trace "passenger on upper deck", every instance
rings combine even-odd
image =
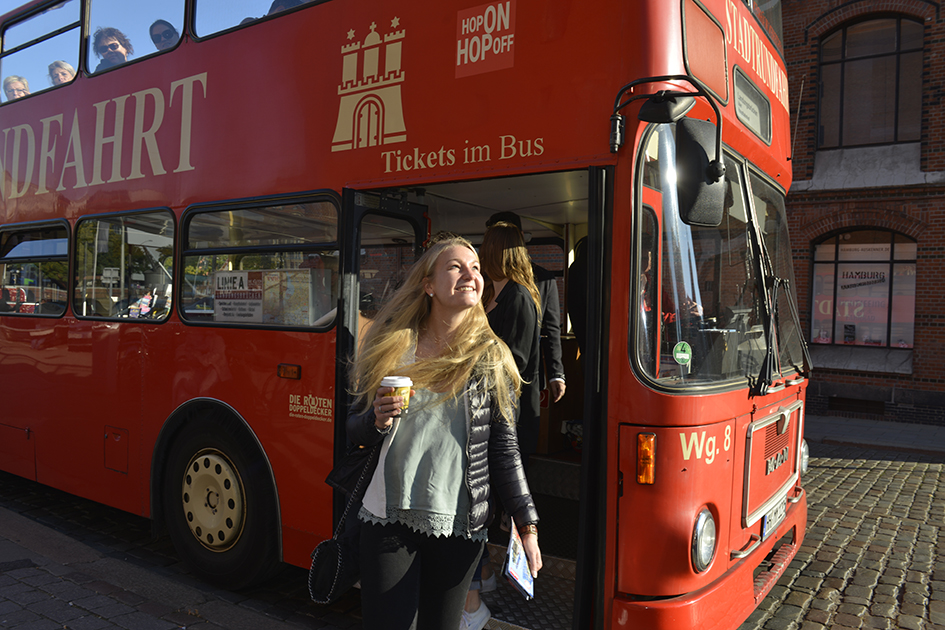
[[[99,72],[127,62],[127,57],[134,54],[133,46],[128,38],[118,29],[111,27],[98,27],[93,36],[93,49],[96,55],[102,59],[94,71]]]
[[[48,69],[48,75],[52,85],[55,86],[67,83],[75,77],[75,68],[70,64],[60,59],[49,64]]]
[[[7,101],[12,101],[30,94],[30,92],[27,80],[23,77],[15,75],[11,75],[3,80],[3,90],[6,97]]]
[[[301,5],[302,4],[301,0],[273,0],[267,15],[272,15]]]
[[[162,19],[157,19],[150,27],[149,32],[151,39],[158,51],[163,51],[171,48],[176,45],[179,40],[180,36],[176,28],[169,22]]]

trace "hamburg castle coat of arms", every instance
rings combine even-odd
[[[332,151],[340,151],[405,142],[407,137],[403,114],[401,87],[404,80],[404,72],[402,68],[402,50],[405,31],[399,28],[400,19],[396,17],[391,20],[390,31],[382,37],[377,31],[376,23],[370,24],[370,31],[362,42],[355,40],[355,30],[349,30],[347,36],[350,43],[342,47],[342,81],[338,89],[340,100],[338,117],[332,143]]]

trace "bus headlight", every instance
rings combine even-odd
[[[691,554],[693,566],[698,573],[705,571],[711,563],[715,552],[717,536],[716,524],[711,513],[707,508],[703,508],[697,517],[693,533]]]
[[[808,444],[805,438],[802,442],[800,454],[800,471],[801,475],[805,475],[808,470],[810,457]]]

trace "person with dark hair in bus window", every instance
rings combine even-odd
[[[30,94],[30,92],[27,80],[23,77],[15,75],[7,76],[3,81],[3,90],[8,102]]]
[[[158,51],[163,51],[171,48],[176,45],[179,40],[179,34],[176,28],[169,22],[162,19],[158,19],[150,25],[149,33],[152,41]]]
[[[564,396],[566,389],[560,335],[560,310],[557,283],[555,276],[552,272],[532,262],[531,264],[533,276],[541,298],[541,357],[539,383],[540,390],[546,378],[550,396],[552,402],[557,402]],[[515,212],[504,211],[493,214],[486,222],[487,228],[500,221],[504,221],[515,225],[523,234],[521,218]]]
[[[70,64],[62,60],[58,60],[48,64],[48,76],[52,85],[55,86],[70,82],[75,76],[75,68]]]
[[[301,0],[273,0],[267,15],[272,15],[301,5],[302,4]]]
[[[111,27],[99,27],[93,34],[93,50],[96,56],[102,58],[94,72],[99,72],[125,63],[130,55],[134,54],[133,46],[128,38],[118,29]]]

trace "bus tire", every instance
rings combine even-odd
[[[266,463],[251,437],[233,422],[195,419],[171,445],[163,486],[164,512],[169,535],[179,555],[197,577],[222,588],[236,591],[271,577],[279,566],[277,533],[279,527],[275,494]]]

